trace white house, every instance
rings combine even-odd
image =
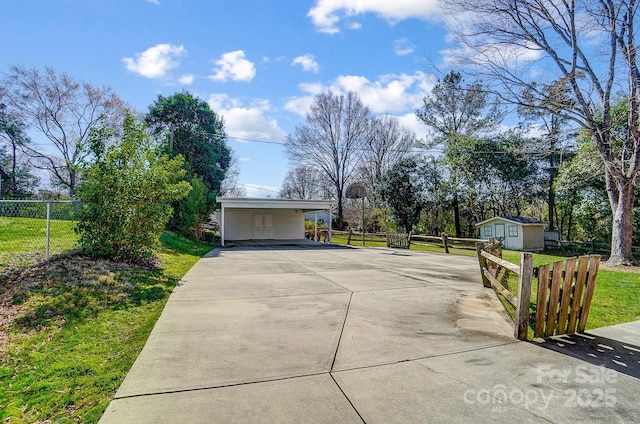
[[[534,250],[543,250],[545,246],[544,241],[544,235],[545,223],[529,218],[518,216],[502,216],[500,217],[494,217],[476,224],[480,231],[480,238],[485,239],[492,237],[496,239],[502,239],[502,244],[506,249],[531,251]]]
[[[302,200],[216,197],[216,201],[221,204],[221,209],[218,215],[219,219],[221,239],[221,245],[224,246],[226,241],[253,240],[303,240],[305,235],[304,220],[305,212],[322,211],[330,211],[335,202],[331,200]],[[331,236],[331,225],[329,231],[329,241]]]

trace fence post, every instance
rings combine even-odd
[[[476,250],[478,257],[483,286],[486,287],[491,287],[491,283],[490,282],[484,274],[484,271],[487,267],[486,258],[481,255],[482,252],[484,247],[484,243],[482,242],[477,242],[476,245]]]
[[[47,201],[46,204],[46,247],[45,260],[49,262],[50,252],[50,218],[51,206],[51,202]]]
[[[523,252],[521,255],[520,267],[518,283],[518,303],[516,308],[515,325],[515,337],[520,340],[528,340],[528,335],[529,319],[530,315],[529,311],[531,294],[533,271],[533,255],[529,252]]]
[[[362,246],[366,246],[365,241],[366,228],[365,221],[365,197],[362,197]]]
[[[443,232],[441,236],[443,245],[444,245],[445,253],[449,254],[448,242],[448,238],[446,234],[446,233]]]
[[[317,211],[314,211],[314,235],[313,240],[317,242],[319,241],[318,234],[318,220]]]
[[[387,247],[389,247],[391,246],[391,242],[390,233],[389,229],[387,227],[386,234],[386,239]]]
[[[350,245],[351,237],[352,233],[352,229],[350,227],[349,230],[347,242],[347,245]]]

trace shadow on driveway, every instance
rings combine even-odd
[[[633,377],[640,379],[640,346],[630,344],[589,333],[564,335],[546,339],[538,345],[540,346],[584,361],[597,366],[602,366]]]

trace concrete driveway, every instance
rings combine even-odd
[[[275,246],[217,249],[195,264],[172,294],[145,347],[102,418],[101,423],[220,422],[290,423],[313,422],[335,423],[530,422],[640,422],[640,381],[636,378],[534,344],[514,341],[512,327],[493,291],[481,286],[477,261],[473,258],[431,253],[375,248]]]

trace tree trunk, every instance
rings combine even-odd
[[[68,166],[69,178],[69,186],[68,184],[69,192],[69,196],[74,199],[76,188],[76,184],[77,176],[76,172],[74,168],[70,166]]]
[[[557,170],[555,162],[552,154],[550,157],[550,164],[549,177],[548,184],[549,182],[548,201],[549,231],[555,231],[555,222],[554,218],[556,217],[555,196],[555,191],[553,185],[555,179],[557,175]]]
[[[12,197],[15,198],[17,197],[17,177],[16,173],[17,169],[17,145],[15,141],[12,144],[12,163],[11,186],[10,186]]]
[[[337,229],[342,230],[344,229],[343,218],[343,194],[341,188],[338,183],[337,185],[336,183],[337,201],[338,216],[337,221]]]
[[[610,265],[633,265],[632,245],[633,223],[633,207],[635,196],[636,184],[630,179],[623,176],[614,177],[607,171],[605,173],[607,185],[607,191],[612,211],[612,227],[611,254],[607,262]]]
[[[549,158],[548,179],[548,207],[549,227],[549,231],[554,231],[557,218],[556,216],[555,193],[553,185],[558,173],[559,158],[556,152],[556,141],[560,131],[560,121],[558,116],[554,114],[551,117],[551,131],[549,139],[549,153],[548,160]]]
[[[462,233],[461,229],[460,216],[459,202],[457,190],[455,191],[454,192],[453,204],[454,214],[454,219],[455,225],[456,237],[460,238]]]
[[[573,212],[575,204],[576,198],[576,193],[574,192],[572,197],[570,209],[568,216],[568,221],[566,239],[569,241],[573,240],[572,239],[571,235],[573,223]]]

